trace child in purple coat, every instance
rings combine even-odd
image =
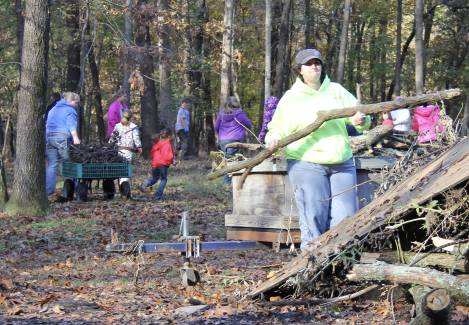
[[[214,126],[218,136],[218,143],[226,158],[228,158],[234,155],[238,152],[238,148],[226,148],[227,144],[235,142],[244,142],[245,138],[245,129],[252,127],[252,123],[246,114],[242,109],[236,97],[230,96],[227,100],[223,108],[220,109]],[[232,179],[228,176],[225,176],[224,183],[230,183]]]

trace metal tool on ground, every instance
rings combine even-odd
[[[182,213],[180,232],[180,242],[146,243],[141,244],[140,253],[180,252],[184,259],[183,267],[180,270],[180,274],[183,285],[188,286],[196,285],[200,280],[200,273],[190,264],[190,258],[195,258],[200,257],[201,252],[223,250],[240,250],[261,249],[266,247],[254,241],[201,241],[200,236],[193,236],[189,235],[188,211]],[[119,243],[117,244],[109,244],[105,247],[107,252],[118,252],[123,253],[128,251],[135,243]]]

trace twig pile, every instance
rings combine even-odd
[[[91,144],[89,145],[82,144],[78,145],[72,145],[70,149],[70,159],[72,162],[79,163],[122,163],[127,161],[118,154],[119,150],[115,144]]]

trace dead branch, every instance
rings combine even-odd
[[[329,120],[334,119],[353,116],[358,111],[367,114],[386,112],[399,108],[408,107],[413,107],[421,103],[439,101],[439,100],[452,98],[461,95],[461,89],[451,89],[445,91],[405,98],[401,98],[397,100],[373,104],[363,105],[352,107],[327,111],[318,111],[316,120],[301,130],[291,134],[279,141],[278,145],[272,148],[267,148],[262,151],[252,158],[241,162],[237,164],[232,164],[224,168],[207,175],[210,180],[248,167],[254,167],[270,156],[279,149],[310,134],[321,126],[325,122]]]
[[[337,297],[328,299],[319,299],[297,300],[286,300],[270,302],[269,305],[274,306],[308,306],[324,304],[330,304],[350,300],[354,299],[363,295],[379,287],[378,285],[372,285],[363,289],[352,294]]]
[[[373,145],[380,141],[380,140],[391,132],[393,128],[387,125],[379,125],[363,135],[358,136],[350,138],[350,143],[353,153],[356,153],[362,150],[369,148]]]
[[[413,318],[410,323],[412,325],[431,325],[435,324],[442,325],[448,324],[449,308],[450,310],[451,301],[450,297],[445,289],[433,289],[421,286],[412,286],[409,290],[414,300],[416,308],[416,317]]]
[[[388,281],[406,284],[417,284],[434,288],[446,289],[451,296],[461,303],[465,305],[469,304],[469,281],[457,277],[443,272],[427,268],[388,264],[383,262],[372,264],[355,264],[351,272],[347,275],[347,279],[354,282],[363,281]]]
[[[230,143],[226,145],[226,148],[237,148],[250,150],[254,151],[265,147],[263,144],[247,143],[233,142],[235,143]]]

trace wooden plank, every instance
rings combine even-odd
[[[469,138],[464,138],[439,157],[426,166],[422,168],[373,201],[373,202],[357,212],[353,217],[345,219],[339,224],[311,242],[306,248],[301,255],[295,258],[283,267],[275,276],[250,291],[249,297],[255,297],[264,292],[274,288],[281,284],[289,278],[305,270],[307,266],[313,272],[318,271],[324,261],[332,255],[356,244],[357,238],[362,238],[372,231],[391,221],[396,221],[413,209],[413,204],[423,204],[436,195],[457,185],[469,178]],[[311,265],[310,261],[315,261]]]
[[[279,243],[283,244],[288,242],[299,243],[301,242],[301,235],[299,230],[291,230],[290,233],[291,239],[289,240],[288,232],[285,230],[270,230],[250,228],[227,228],[227,240],[253,240],[263,242]]]
[[[245,215],[225,214],[225,227],[248,227],[253,228],[286,229],[299,229],[299,217],[295,215],[290,217],[288,216],[282,216],[260,215]]]

